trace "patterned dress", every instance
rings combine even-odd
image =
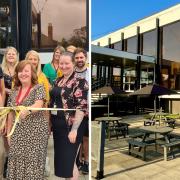
[[[30,114],[16,126],[15,130],[11,138],[11,144],[9,152],[8,163],[8,175],[7,180],[43,180],[44,178],[45,161],[47,152],[48,134],[48,122],[45,115],[43,111],[39,111]],[[36,100],[45,100],[45,93],[44,89],[42,85],[35,85],[29,94],[24,100],[21,105],[30,106],[35,103]],[[8,106],[15,105],[16,98],[19,90],[13,90],[8,100]]]
[[[76,162],[76,156],[81,142],[83,137],[85,126],[85,121],[80,122],[80,124],[77,130],[77,137],[75,143],[70,143],[68,136],[69,132],[70,132],[72,127],[75,122],[74,117],[75,111],[58,111],[57,114],[51,112],[51,119],[53,132],[54,144],[54,161],[55,175],[59,177],[68,178],[73,177],[73,172],[74,162]],[[87,97],[88,87],[87,82],[84,78],[77,77],[77,74],[73,73],[69,78],[65,84],[61,86],[58,86],[58,82],[64,77],[58,79],[50,94],[50,107],[54,107],[55,104],[57,108],[72,109],[81,109],[86,115],[87,107]]]

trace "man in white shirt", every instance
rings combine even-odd
[[[87,174],[89,173],[89,164],[88,160],[89,156],[89,123],[88,116],[84,118],[85,124],[85,126],[83,140],[80,152],[79,161],[80,161],[79,166],[79,170],[83,171],[82,172],[82,173]],[[77,48],[74,53],[75,67],[75,71],[80,77],[85,78],[88,83],[89,81],[89,70],[86,64],[87,58],[87,53],[84,49],[78,48]],[[82,152],[84,155],[84,162],[82,159]]]

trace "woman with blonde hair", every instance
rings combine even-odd
[[[17,50],[13,47],[7,47],[3,58],[2,64],[1,68],[2,67],[4,79],[5,87],[5,91],[8,96],[11,91],[13,78],[15,73],[15,68],[17,65],[19,61],[19,55]]]
[[[30,50],[26,55],[25,60],[29,60],[32,64],[36,70],[38,79],[38,83],[43,85],[45,89],[46,97],[46,102],[48,105],[49,99],[49,95],[50,85],[48,81],[48,80],[43,72],[42,73],[40,59],[38,52],[34,51],[35,50]]]
[[[65,49],[61,46],[57,46],[54,50],[53,57],[52,61],[44,66],[43,71],[49,81],[50,84],[53,85],[54,85],[54,83],[57,77],[61,77],[62,75],[62,73],[59,68],[59,63],[60,57],[63,52],[65,52]]]
[[[17,50],[16,49],[16,48],[9,46],[11,47],[7,47],[4,54],[1,67],[2,67],[3,75],[4,79],[5,91],[6,97],[4,101],[4,106],[8,105],[7,104],[7,100],[12,88],[13,84],[13,80],[15,73],[15,69],[19,61],[19,55]],[[4,143],[6,151],[6,152],[8,155],[9,147],[7,143],[7,139],[4,135]],[[7,157],[4,166],[4,177],[6,177],[7,165]]]

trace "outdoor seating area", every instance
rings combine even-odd
[[[117,121],[111,122],[106,122],[106,129],[105,152],[105,161],[104,170],[108,172],[107,177],[111,178],[111,173],[118,178],[128,174],[129,171],[139,173],[141,173],[142,168],[151,165],[149,171],[153,171],[153,167],[157,167],[157,163],[162,163],[164,166],[164,162],[170,163],[171,162],[180,162],[180,117],[175,119],[176,123],[171,127],[167,124],[162,123],[162,121],[160,126],[158,123],[150,126],[144,126],[144,122],[149,115],[149,114],[145,115],[141,115],[123,116]],[[118,121],[122,123],[127,124],[127,131],[125,136],[122,134],[118,135],[115,128]],[[92,161],[92,175],[93,173],[93,166],[95,169],[95,163],[96,162]],[[113,161],[115,165],[110,168],[111,161]],[[112,173],[115,172],[121,172],[120,174],[118,173],[116,175]],[[123,163],[118,163],[123,159]],[[168,163],[166,166],[168,167]]]

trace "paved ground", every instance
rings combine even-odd
[[[106,139],[105,152],[105,164],[104,171],[105,179],[110,180],[110,179],[119,180],[156,180],[180,180],[180,160],[179,156],[166,162],[163,159],[163,155],[162,148],[158,148],[158,153],[154,151],[154,149],[149,148],[148,152],[147,161],[143,161],[141,158],[137,158],[133,156],[128,155],[128,145],[126,141],[128,138],[124,139],[124,138],[117,139],[119,140],[113,139],[110,141]],[[143,116],[133,116],[125,120],[130,124],[130,134],[132,131],[136,131],[138,127],[143,125],[143,120],[144,120]],[[96,163],[92,160],[92,180],[96,175]],[[173,132],[180,134],[180,126],[177,126]],[[177,122],[180,123],[180,121]]]
[[[50,168],[51,172],[50,170],[50,176],[46,179],[51,180],[59,180],[63,178],[59,178],[55,176],[54,175],[54,159],[53,155],[54,157],[53,144],[53,138],[51,135],[49,139],[48,150],[48,156],[50,159]],[[83,175],[81,174],[79,178],[79,180],[87,180],[89,179],[88,175]]]

